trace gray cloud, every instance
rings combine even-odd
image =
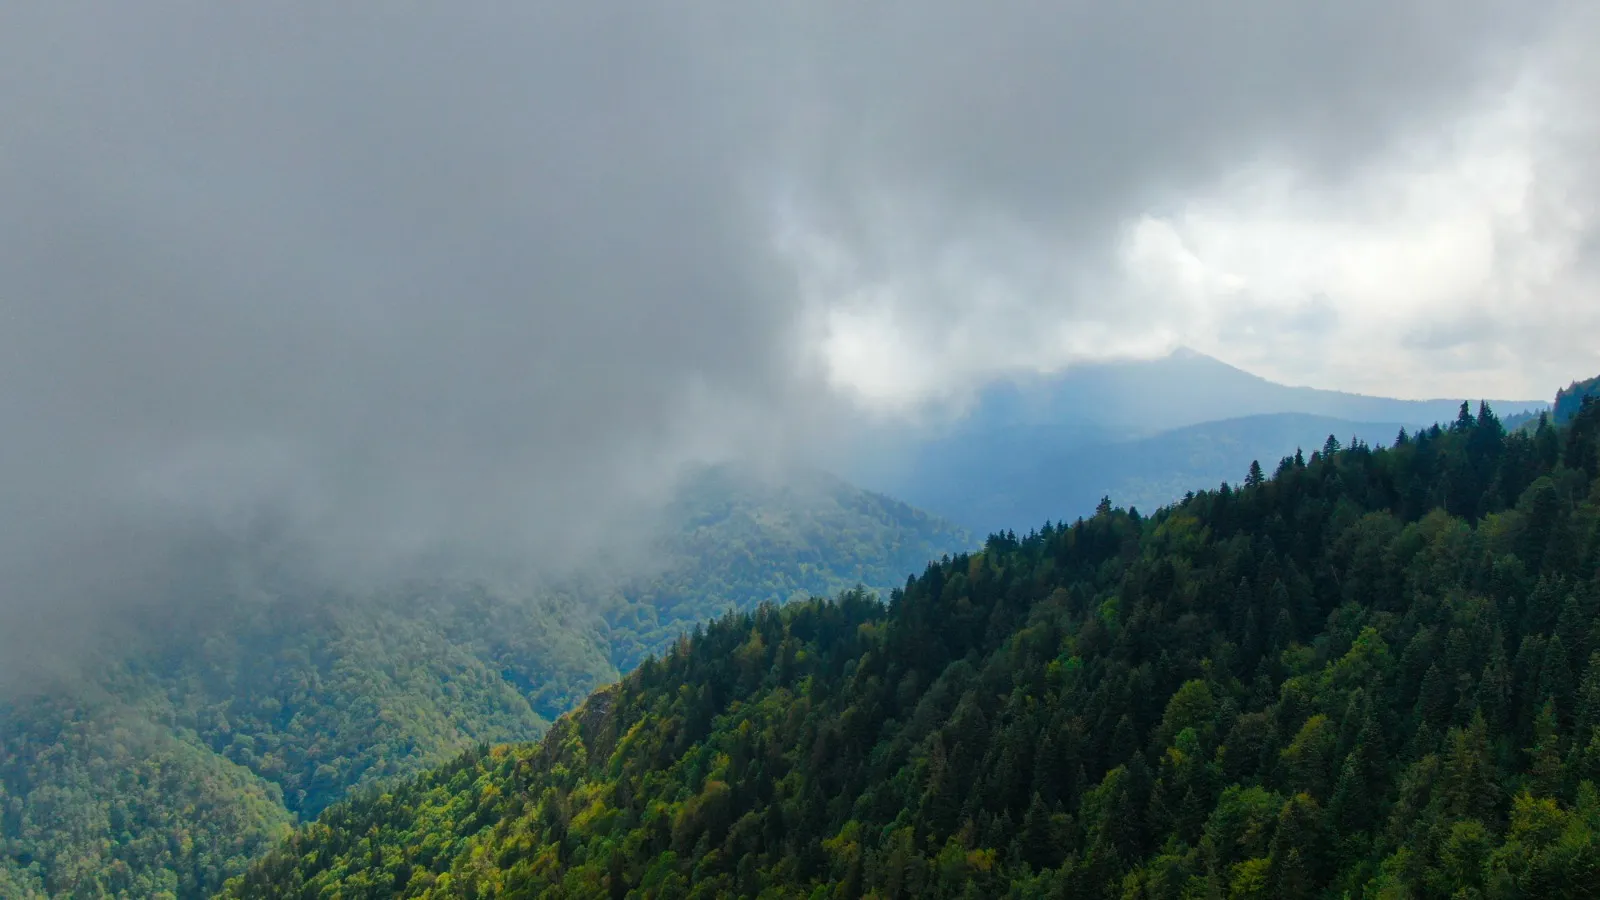
[[[659,5],[575,9],[562,5],[301,4],[256,8],[195,4],[36,6],[8,12],[0,65],[0,189],[6,198],[0,216],[0,414],[8,425],[4,454],[6,605],[35,615],[38,600],[152,594],[120,576],[137,563],[161,571],[179,544],[162,542],[193,521],[241,537],[266,509],[320,546],[337,565],[374,564],[444,541],[554,562],[587,548],[620,508],[651,496],[678,462],[730,436],[728,417],[788,393],[790,336],[759,208],[746,195],[764,110],[747,100],[714,51],[702,56],[699,24]],[[66,545],[105,577],[52,580],[33,562]]]
[[[796,204],[813,240],[805,264],[825,273],[819,293],[845,297],[862,312],[838,325],[845,378],[886,399],[961,391],[964,380],[1011,368],[1049,368],[1096,353],[1148,352],[1180,341],[1238,353],[1273,344],[1266,335],[1254,347],[1203,340],[1253,295],[1273,306],[1323,294],[1344,321],[1371,323],[1374,300],[1319,282],[1318,261],[1349,252],[1331,243],[1288,248],[1310,259],[1256,259],[1218,283],[1130,291],[1125,248],[1140,221],[1190,218],[1197,202],[1237,204],[1246,220],[1222,223],[1235,237],[1318,223],[1353,240],[1381,228],[1395,239],[1446,214],[1433,205],[1409,211],[1404,182],[1454,170],[1469,188],[1479,173],[1462,170],[1463,124],[1498,108],[1560,42],[1581,45],[1600,34],[1590,14],[1562,1],[1535,4],[1017,3],[881,4],[853,17],[824,4],[805,33],[817,49],[799,156],[807,167]],[[1532,117],[1592,122],[1579,75],[1556,74],[1567,94],[1531,111]],[[1559,160],[1539,159],[1532,193],[1569,195],[1557,169],[1585,154],[1563,146]],[[1252,270],[1298,264],[1308,275],[1292,285]],[[1293,183],[1269,210],[1251,204],[1277,180]],[[893,363],[862,362],[853,350],[894,346]],[[1522,218],[1497,207],[1480,213],[1518,218],[1517,240],[1543,240]],[[1372,387],[1327,380],[1350,372],[1302,373],[1331,387]],[[1526,125],[1535,146],[1548,136],[1547,120]],[[1202,247],[1191,262],[1208,277],[1215,266]],[[1460,265],[1452,259],[1432,265],[1441,274]],[[1583,162],[1583,182],[1592,184],[1593,164]],[[1390,385],[1417,375],[1391,372]],[[1257,257],[1284,252],[1261,244]],[[1572,314],[1573,299],[1551,300]]]
[[[998,4],[881,3],[851,16],[832,4],[814,5],[809,29],[816,129],[823,134],[818,169],[838,178],[855,198],[899,190],[909,197],[946,200],[969,221],[975,213],[1052,230],[1091,244],[1109,240],[1104,225],[1147,204],[1158,206],[1260,157],[1283,155],[1331,180],[1347,177],[1397,137],[1464,109],[1514,74],[1525,50],[1546,35],[1559,4],[1357,2],[1344,4],[1225,2],[1125,4],[1004,0]],[[957,235],[970,223],[945,219],[942,228]]]
[[[7,10],[0,33],[0,491],[0,628],[30,644],[46,628],[67,633],[111,596],[167,597],[173,560],[257,540],[264,520],[331,566],[375,566],[443,542],[549,562],[581,556],[609,526],[662,493],[683,460],[798,446],[836,411],[814,359],[818,302],[850,303],[806,287],[815,273],[782,240],[795,221],[840,256],[830,290],[892,283],[897,329],[934,349],[986,277],[1073,286],[1083,292],[996,301],[990,316],[1019,318],[981,351],[999,357],[1043,322],[1095,305],[1120,226],[1260,158],[1288,158],[1326,184],[1338,184],[1401,138],[1472,107],[1568,16],[1561,3],[873,3],[601,3],[574,4],[48,3]],[[1117,327],[1135,329],[1152,310],[1129,309]]]

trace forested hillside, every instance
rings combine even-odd
[[[1508,435],[1487,408],[1380,448],[1327,444],[1145,518],[1105,506],[1088,520],[990,539],[982,552],[951,556],[910,581],[886,606],[855,594],[728,616],[589,700],[536,745],[477,749],[420,779],[334,807],[226,889],[224,897],[914,897],[1337,898],[1594,896],[1600,884],[1600,477],[1600,406],[1587,406],[1568,427]]]
[[[653,554],[665,571],[627,586],[608,608],[608,644],[618,669],[628,671],[650,653],[660,652],[684,631],[733,609],[747,609],[762,603],[831,595],[858,585],[886,591],[945,553],[970,549],[976,544],[967,532],[942,519],[885,496],[859,489],[826,473],[810,470],[785,472],[782,477],[764,477],[733,467],[714,467],[691,479],[668,511],[670,530]],[[582,697],[574,696],[563,710]]]
[[[577,616],[551,605],[456,587],[385,597],[266,596],[204,623],[176,624],[160,649],[105,661],[77,682],[55,685],[0,707],[0,800],[10,804],[3,832],[8,864],[37,874],[50,891],[65,896],[159,896],[163,890],[184,898],[206,895],[299,816],[311,817],[354,785],[416,772],[473,742],[527,740],[542,734],[549,721],[534,708],[560,696],[580,696],[614,677],[592,616]]]
[[[1600,376],[1583,381],[1575,382],[1565,389],[1558,391],[1553,410],[1556,422],[1566,422],[1578,413],[1586,398],[1600,397]]]
[[[886,589],[939,555],[968,547],[967,535],[908,507],[815,474],[765,482],[719,468],[692,479],[670,511],[651,569],[600,594],[553,591],[532,596],[460,581],[415,583],[373,594],[332,593],[289,582],[255,584],[249,596],[220,598],[209,607],[156,618],[123,652],[90,663],[75,678],[0,700],[0,897],[205,897],[283,836],[294,821],[311,818],[354,788],[412,775],[481,742],[529,741],[543,734],[550,721],[644,654],[663,651],[689,623],[805,592],[831,593],[858,583]]]

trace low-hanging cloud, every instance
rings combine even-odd
[[[673,3],[604,1],[584,4],[50,3],[9,9],[0,32],[0,624],[0,654],[77,626],[114,599],[213,591],[226,571],[185,589],[170,573],[213,551],[285,534],[325,568],[375,568],[446,544],[553,564],[578,558],[669,488],[682,463],[743,454],[800,453],[853,399],[901,405],[959,392],[1006,371],[1190,343],[1244,357],[1286,335],[1327,333],[1299,322],[1375,322],[1356,272],[1423,238],[1374,200],[1354,222],[1340,196],[1378,197],[1421,135],[1492,113],[1510,86],[1541,74],[1554,89],[1516,108],[1569,113],[1582,73],[1538,62],[1596,36],[1592,17],[1562,3],[1376,3]],[[1569,250],[1552,262],[1519,250],[1515,291],[1550,283],[1555,319],[1518,309],[1528,329],[1583,319],[1578,276],[1594,258],[1591,208],[1529,212],[1518,247],[1537,247],[1552,227]],[[1248,263],[1258,236],[1301,235],[1275,258],[1365,232],[1365,221],[1392,222],[1397,244],[1298,278]],[[1579,127],[1524,166],[1543,197],[1560,185],[1592,185],[1592,134]],[[1509,277],[1493,263],[1481,279],[1431,293],[1426,312]],[[1447,331],[1407,321],[1399,337],[1460,348]],[[1263,337],[1223,314],[1259,306]],[[1422,153],[1429,173],[1462,155],[1449,146]],[[1506,304],[1478,298],[1493,323]]]
[[[583,556],[630,507],[662,493],[676,464],[742,444],[793,392],[791,331],[781,272],[769,263],[755,148],[770,112],[744,91],[705,23],[658,4],[298,4],[272,5],[61,3],[9,10],[0,44],[0,297],[0,417],[8,432],[0,456],[0,572],[5,573],[3,631],[29,642],[43,619],[69,631],[106,604],[167,600],[176,590],[164,574],[194,546],[258,542],[263,520],[328,569],[380,568],[444,545],[553,564]]]
[[[900,408],[969,391],[972,382],[1004,371],[1052,369],[1076,360],[1147,354],[1185,343],[1295,383],[1418,396],[1479,393],[1539,396],[1600,360],[1580,339],[1595,325],[1596,121],[1591,94],[1597,14],[1575,3],[1279,3],[888,5],[848,23],[828,14],[827,97],[810,116],[819,139],[809,197],[800,191],[789,244],[817,294],[834,302],[819,331],[834,382],[874,404]],[[1474,343],[1417,354],[1411,340],[1432,329],[1454,329],[1475,315],[1489,325]]]

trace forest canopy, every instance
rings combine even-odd
[[[881,604],[858,593],[727,616],[588,700],[538,744],[478,749],[405,786],[337,805],[227,887],[224,897],[1236,897],[1593,897],[1600,870],[1600,410],[1591,400],[1568,424],[1509,434],[1487,406],[1380,448],[1335,439],[1147,517],[1106,504],[1090,519],[990,537],[982,551],[946,557]]]

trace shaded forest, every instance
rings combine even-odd
[[[1600,375],[1586,380],[1575,382],[1558,392],[1553,409],[1555,420],[1559,423],[1563,423],[1575,417],[1582,407],[1586,399],[1600,396]]]

